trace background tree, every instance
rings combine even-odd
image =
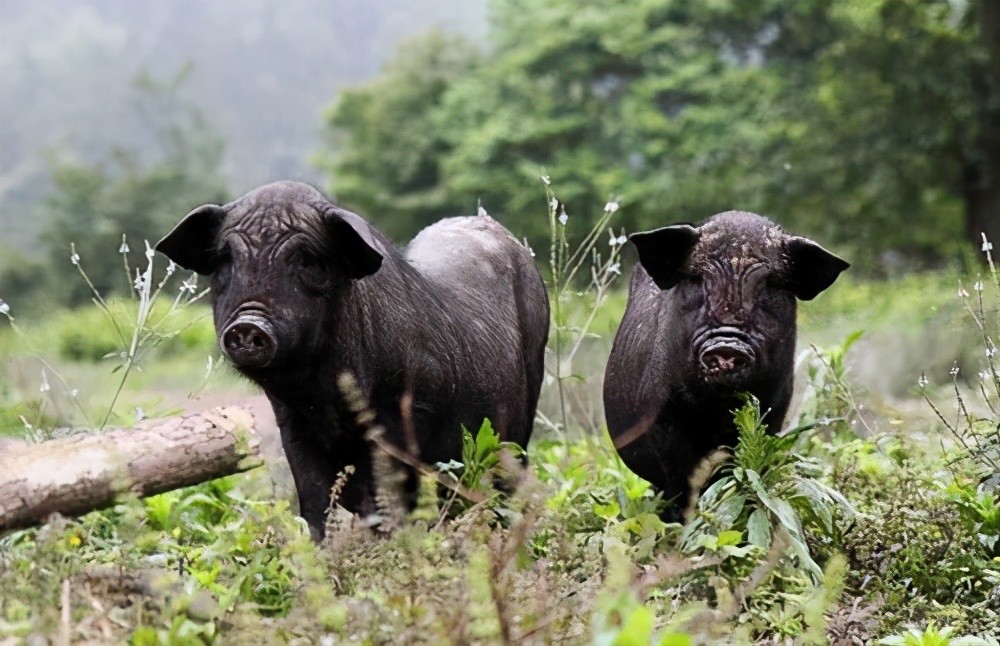
[[[405,236],[448,213],[457,214],[463,209],[462,200],[451,200],[442,176],[441,161],[450,148],[446,129],[434,121],[434,114],[452,81],[469,73],[476,58],[474,49],[462,39],[434,31],[423,37],[405,43],[392,63],[387,66],[382,76],[363,89],[344,91],[335,110],[330,110],[327,119],[335,130],[333,146],[342,152],[334,157],[329,153],[319,156],[316,162],[336,177],[332,191],[339,199],[361,211],[378,217],[379,223],[392,235]]]
[[[66,279],[72,242],[89,277],[102,295],[127,292],[131,281],[125,274],[120,247],[124,233],[129,245],[128,261],[132,268],[145,266],[143,240],[153,243],[190,209],[202,203],[227,201],[228,191],[220,170],[225,142],[215,136],[197,108],[177,98],[177,91],[188,75],[186,69],[162,83],[146,74],[136,80],[136,109],[146,115],[159,149],[142,155],[125,147],[114,148],[105,161],[91,164],[52,157],[53,189],[40,212],[46,224],[40,237],[49,261],[47,266],[52,275],[64,278],[51,279],[52,288],[45,295],[65,304],[75,305],[90,301],[90,289],[80,281]]]
[[[833,241],[869,268],[890,269],[898,259],[925,264],[956,255],[963,237],[993,225],[1000,240],[1000,209],[994,147],[999,60],[995,43],[995,0],[960,2],[909,0],[813,0],[698,3],[687,0],[612,1],[518,0],[494,4],[491,19],[492,46],[463,66],[451,67],[428,101],[406,104],[405,119],[435,145],[415,148],[406,136],[386,137],[361,156],[358,143],[390,122],[389,133],[403,121],[393,111],[392,97],[420,97],[420,93],[404,86],[422,78],[415,67],[406,76],[392,70],[419,60],[405,52],[384,79],[350,92],[330,112],[327,125],[342,136],[343,150],[331,172],[339,197],[360,209],[395,203],[402,215],[414,193],[382,178],[405,151],[422,150],[422,164],[435,171],[424,175],[418,194],[436,198],[424,202],[419,221],[479,200],[537,243],[546,233],[538,175],[549,173],[572,213],[597,212],[607,197],[624,197],[626,223],[631,229],[700,218],[727,208],[757,209],[798,230]],[[412,235],[416,220],[396,227],[399,235]],[[425,41],[425,56],[431,56],[435,43]]]

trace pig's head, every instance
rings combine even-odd
[[[295,182],[279,182],[263,186],[225,206],[205,205],[193,210],[155,247],[180,266],[211,277],[214,320],[220,346],[239,371],[257,380],[289,363],[289,359],[322,355],[332,316],[336,316],[336,300],[341,297],[351,282],[377,272],[383,260],[383,247],[372,235],[369,226],[358,216],[337,207],[313,187]]]
[[[673,356],[686,356],[685,371],[689,382],[711,387],[748,388],[777,379],[790,379],[795,341],[796,299],[809,300],[831,285],[849,264],[807,238],[789,235],[765,217],[745,212],[732,211],[716,215],[697,227],[681,224],[632,235],[641,265],[660,289],[671,292],[673,308],[669,343],[673,346]]]

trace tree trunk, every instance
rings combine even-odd
[[[981,0],[978,18],[981,42],[985,55],[985,61],[978,76],[974,81],[980,107],[979,114],[978,134],[973,151],[973,158],[965,170],[965,201],[967,234],[978,248],[982,243],[982,233],[994,246],[993,257],[1000,260],[1000,0]]]
[[[119,496],[130,493],[148,496],[255,468],[263,463],[259,455],[259,439],[254,430],[254,418],[245,408],[223,407],[192,416],[156,421],[139,428],[117,430],[100,434],[80,435],[16,447],[5,443],[0,460],[0,531],[43,523],[51,514],[76,515],[112,505]]]

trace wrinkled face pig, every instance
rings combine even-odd
[[[610,431],[626,464],[665,492],[667,498],[687,493],[687,481],[699,461],[718,446],[732,446],[737,439],[730,412],[740,405],[743,392],[758,397],[771,432],[779,431],[791,398],[796,331],[796,300],[809,300],[831,285],[848,264],[809,239],[787,234],[768,219],[751,213],[731,211],[714,216],[697,228],[684,223],[630,236],[639,253],[639,264],[630,282],[629,303],[610,357],[604,385],[606,413]],[[676,518],[677,505],[668,509],[667,517]]]
[[[220,346],[238,370],[265,385],[281,372],[305,369],[309,363],[303,357],[324,357],[330,322],[322,319],[336,308],[325,307],[328,300],[335,299],[350,281],[377,272],[382,262],[379,246],[358,216],[335,207],[316,190],[304,184],[283,183],[258,190],[225,207],[206,205],[191,212],[156,247],[180,265],[212,276],[213,316]]]

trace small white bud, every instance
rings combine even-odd
[[[564,210],[559,216],[558,219],[561,225],[565,226],[567,223],[569,218],[567,214],[566,214]]]
[[[926,377],[924,373],[921,373],[920,377],[918,379],[917,383],[920,388],[924,388],[928,385],[929,381]]]
[[[39,388],[39,392],[43,393],[47,392],[51,390],[46,371],[43,369],[41,372],[41,383]]]
[[[619,204],[615,201],[610,201],[605,204],[604,211],[609,214],[613,214],[619,210]]]
[[[10,311],[9,305],[2,299],[0,299],[0,314],[4,315],[8,315]]]

